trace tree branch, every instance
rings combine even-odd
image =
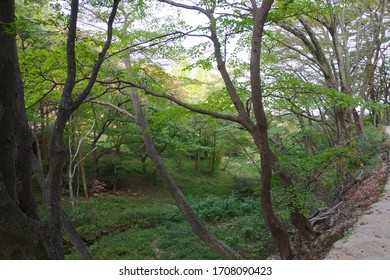
[[[72,0],[71,5],[71,11],[69,27],[66,47],[67,53],[67,76],[62,96],[61,101],[61,106],[69,109],[72,105],[72,100],[71,96],[75,85],[76,73],[76,58],[75,45],[77,28],[77,24],[79,8],[79,0]]]
[[[175,35],[179,35],[179,36],[171,38],[169,38],[163,41],[159,41],[148,46],[149,47],[154,46],[158,44],[165,43],[169,41],[181,38],[185,36],[204,36],[202,35],[191,35],[191,31],[192,33],[198,29],[195,29],[187,32],[177,31],[159,36],[157,36],[148,40],[134,44],[123,49],[116,51],[113,53],[107,56],[106,59],[110,58],[121,53],[131,49],[134,48],[147,44],[160,39]]]
[[[125,115],[129,117],[134,121],[136,120],[136,117],[127,111],[111,103],[107,102],[100,101],[96,100],[88,100],[88,102],[99,104],[101,105],[110,107]]]
[[[205,15],[209,19],[210,25],[209,29],[211,33],[209,37],[213,44],[214,48],[214,55],[217,63],[217,67],[224,82],[231,99],[240,117],[233,121],[240,119],[239,123],[248,129],[253,129],[253,123],[248,114],[246,110],[243,102],[240,98],[229,74],[226,67],[226,58],[222,55],[221,44],[218,38],[216,21],[217,21],[213,14],[214,9],[208,10],[201,8],[197,6],[193,6],[179,3],[169,0],[157,0],[160,2],[167,3],[173,6],[186,9],[193,10],[197,11]],[[198,111],[199,113],[206,114],[201,112],[202,110]],[[232,120],[230,116],[227,120]],[[173,101],[181,106],[178,102]]]
[[[26,108],[26,110],[28,110],[32,108],[33,107],[34,107],[39,103],[45,98],[46,98],[48,94],[49,94],[54,90],[57,85],[58,84],[53,84],[49,90],[40,98],[33,104]]]
[[[120,0],[114,0],[112,11],[111,11],[107,26],[107,34],[106,41],[102,50],[99,54],[92,71],[91,77],[89,80],[87,85],[82,92],[75,101],[73,105],[74,110],[79,107],[89,94],[93,87],[96,81],[98,73],[103,62],[105,58],[105,56],[111,44],[112,39],[113,35],[113,24],[116,14]]]
[[[137,85],[130,82],[128,83],[135,87],[141,89],[147,94],[149,94],[158,97],[167,99],[175,103],[180,106],[185,108],[191,111],[199,113],[220,119],[222,119],[232,121],[243,125],[242,121],[239,117],[221,113],[217,112],[211,111],[191,105],[180,100],[171,95],[166,94],[157,92],[143,86]]]
[[[179,8],[183,8],[189,10],[194,10],[206,15],[206,14],[210,13],[208,11],[204,9],[197,6],[188,5],[180,3],[175,2],[171,0],[157,0],[162,3],[166,3],[172,6],[178,7]]]

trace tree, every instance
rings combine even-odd
[[[287,233],[274,213],[271,198],[271,184],[272,170],[275,169],[285,181],[289,186],[292,182],[288,175],[278,168],[276,158],[270,148],[267,130],[268,125],[263,102],[263,92],[260,74],[260,62],[262,37],[267,16],[274,1],[263,1],[259,7],[256,1],[251,1],[252,7],[249,8],[241,3],[237,5],[244,11],[251,11],[253,20],[252,25],[250,56],[250,96],[253,107],[254,120],[250,119],[250,114],[240,97],[236,86],[227,69],[226,62],[226,55],[222,51],[223,47],[219,38],[224,35],[218,33],[222,17],[216,19],[215,14],[217,6],[217,1],[203,1],[197,5],[189,5],[171,1],[160,0],[160,1],[179,8],[197,11],[207,17],[209,21],[209,25],[207,29],[211,33],[208,35],[195,35],[206,37],[211,41],[214,48],[214,56],[218,69],[225,84],[227,92],[238,114],[237,116],[211,111],[188,104],[178,99],[171,95],[159,93],[148,88],[134,83],[129,83],[142,89],[148,94],[168,99],[188,109],[202,114],[206,114],[214,117],[236,122],[240,124],[250,132],[260,153],[261,159],[261,206],[262,214],[278,246],[282,259],[289,259],[293,257]],[[307,220],[297,209],[293,209],[291,213],[292,221],[308,239],[314,239],[316,235]],[[224,3],[226,6],[231,7],[230,3]],[[245,14],[246,19],[249,14]],[[226,42],[228,37],[224,37]]]
[[[14,3],[13,1],[2,1],[0,22],[2,23],[0,32],[1,38],[1,76],[3,84],[0,103],[2,108],[1,133],[2,153],[4,157],[1,161],[0,171],[2,176],[1,183],[2,200],[1,205],[2,209],[1,220],[1,232],[4,237],[1,242],[9,240],[9,244],[1,244],[5,258],[39,258],[64,259],[62,240],[62,225],[63,213],[60,203],[60,186],[62,170],[67,149],[63,139],[65,126],[71,115],[81,104],[90,92],[96,80],[99,70],[112,38],[112,26],[119,1],[115,1],[108,22],[108,32],[105,44],[97,59],[91,74],[91,78],[78,96],[74,98],[72,94],[76,83],[76,62],[75,47],[76,31],[79,2],[75,0],[72,2],[67,44],[67,77],[58,110],[57,118],[53,130],[50,147],[50,164],[43,191],[45,197],[48,214],[48,220],[46,224],[26,215],[37,216],[33,208],[27,206],[32,204],[31,195],[31,171],[30,161],[26,160],[27,165],[21,165],[21,154],[29,160],[31,153],[31,143],[25,116],[22,91],[21,79],[18,75],[18,61],[16,49]],[[23,213],[17,205],[17,196],[19,184],[16,180],[16,174],[23,174],[20,192],[23,200],[23,206],[27,213]],[[17,139],[18,147],[15,146],[15,126],[16,120],[23,124],[16,132],[17,137],[28,137]],[[18,115],[19,121],[14,118],[17,109]],[[20,103],[16,110],[17,96]],[[18,171],[22,173],[16,173],[16,166]],[[15,151],[17,156],[15,160]]]
[[[177,206],[183,213],[196,235],[220,256],[224,259],[237,259],[242,258],[228,246],[219,240],[212,234],[207,229],[201,222],[192,208],[190,204],[178,188],[165,167],[158,153],[151,136],[148,132],[146,122],[139,99],[136,93],[131,93],[130,97],[131,97],[136,114],[136,122],[142,133],[145,143],[148,155],[151,158],[160,174],[165,186],[175,201]]]
[[[215,237],[201,222],[191,205],[177,186],[175,182],[171,177],[161,158],[154,141],[148,129],[145,116],[138,96],[136,92],[136,88],[132,87],[129,93],[119,87],[118,91],[124,95],[131,98],[136,116],[134,116],[126,110],[108,102],[93,100],[92,102],[110,107],[127,116],[136,122],[142,134],[145,145],[146,155],[151,159],[160,175],[164,185],[174,200],[177,206],[184,215],[195,233],[200,239],[223,259],[238,259],[242,257],[228,246]],[[129,50],[121,58],[125,66],[126,76],[137,77],[136,69],[133,65],[134,58]],[[125,15],[124,26],[127,26],[129,18],[128,19],[128,14],[124,13],[124,8],[121,6],[121,11]],[[129,35],[128,30],[124,29],[121,34],[125,40]]]
[[[301,81],[326,85],[339,101],[327,108],[327,114],[332,120],[332,129],[335,130],[334,145],[344,145],[352,139],[352,121],[357,134],[361,134],[363,130],[363,115],[366,107],[363,102],[358,102],[349,97],[360,97],[365,100],[372,97],[372,88],[374,76],[382,47],[385,43],[385,32],[387,24],[384,20],[386,1],[359,1],[355,2],[343,1],[319,1],[307,3],[307,1],[297,1],[293,3],[282,3],[279,7],[281,11],[278,15],[274,14],[274,20],[282,29],[275,29],[274,40],[279,41],[287,52],[291,52],[287,59],[283,58],[276,64],[279,69],[283,69],[295,73],[298,67]],[[303,110],[297,109],[302,116],[307,116],[305,108]],[[285,68],[285,62],[294,66]],[[360,106],[360,115],[357,111]],[[291,61],[297,61],[292,64]]]
[[[90,93],[96,81],[99,71],[112,40],[112,28],[119,2],[119,0],[114,0],[109,19],[107,22],[107,34],[105,43],[94,64],[87,85],[81,90],[77,96],[74,96],[74,92],[76,83],[76,56],[75,45],[77,29],[77,22],[79,10],[79,0],[72,0],[67,41],[67,76],[59,105],[50,143],[50,160],[48,173],[45,182],[47,193],[48,226],[51,239],[56,249],[56,257],[60,259],[64,258],[62,234],[62,210],[60,202],[61,179],[62,169],[68,148],[64,142],[64,133],[66,124],[73,112],[80,106]]]
[[[1,253],[0,258],[13,259],[47,258],[51,256],[53,247],[48,238],[44,223],[38,220],[35,203],[32,198],[30,157],[31,153],[31,140],[28,129],[24,107],[23,85],[20,76],[16,46],[14,1],[2,1],[0,8],[0,77],[2,86],[0,90],[0,153],[2,157],[0,163],[0,206],[1,210],[0,219],[0,235],[1,239],[0,246]]]

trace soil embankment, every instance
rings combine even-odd
[[[352,229],[348,231],[343,238],[335,242],[330,252],[326,255],[325,259],[332,260],[338,259],[343,260],[390,260],[390,179],[387,180],[384,192],[379,201],[373,204],[358,220]],[[390,127],[386,127],[386,131],[390,136]]]

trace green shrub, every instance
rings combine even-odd
[[[225,220],[232,217],[249,214],[256,210],[259,206],[258,201],[251,197],[244,198],[240,198],[234,193],[227,198],[213,197],[209,197],[202,199],[192,199],[191,202],[193,207],[201,219],[208,222],[215,222],[219,220]]]
[[[248,196],[252,196],[254,193],[256,188],[258,188],[260,184],[260,180],[257,178],[249,177],[245,176],[233,175],[232,178],[233,178],[234,186],[233,188],[235,192],[239,196],[243,197]]]

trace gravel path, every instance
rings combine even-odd
[[[336,242],[331,250],[325,258],[329,260],[334,260],[338,259],[343,260],[390,260],[390,177],[386,184],[384,193],[380,200],[372,205],[365,215],[360,218],[352,229],[346,235],[346,236]],[[390,127],[386,127],[386,131],[390,136]]]

